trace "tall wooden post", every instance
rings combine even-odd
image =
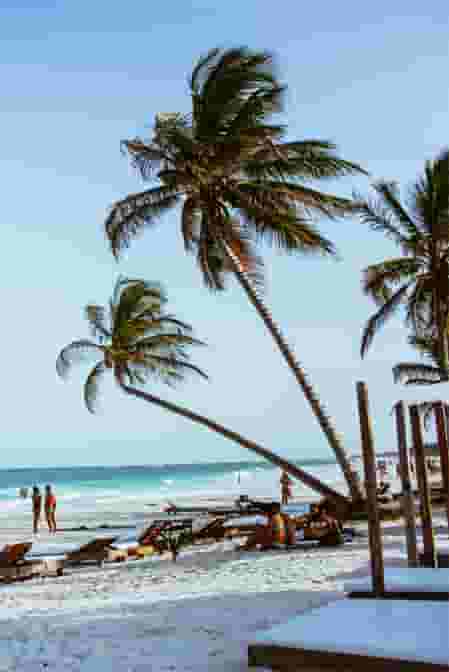
[[[420,504],[420,513],[422,529],[424,550],[422,564],[427,567],[437,567],[436,551],[433,534],[432,521],[432,514],[430,497],[425,460],[424,446],[422,436],[421,424],[418,407],[415,405],[410,406],[410,416],[413,440]]]
[[[402,487],[402,508],[405,521],[405,527],[407,548],[408,566],[413,567],[419,566],[419,561],[417,548],[415,510],[414,497],[411,482],[407,447],[406,426],[404,404],[402,401],[396,404],[395,409],[399,459],[400,475]]]
[[[367,506],[372,579],[374,596],[381,597],[385,591],[384,580],[383,545],[377,497],[376,462],[373,435],[369,411],[368,395],[365,383],[357,382],[357,388],[358,406],[363,459],[364,466],[365,488],[367,500]]]
[[[448,528],[449,530],[449,451],[448,440],[447,421],[445,409],[442,402],[437,402],[434,407],[437,433],[437,438],[440,456],[440,460],[442,479],[442,483],[445,499]]]

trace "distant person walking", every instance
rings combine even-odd
[[[292,495],[292,481],[287,472],[283,471],[280,478],[281,490],[281,502],[283,505],[287,505]]]
[[[56,498],[52,491],[51,485],[45,485],[45,513],[50,533],[56,533],[56,520],[55,516],[56,506]]]
[[[38,487],[34,485],[32,493],[32,500],[33,522],[33,533],[37,534],[38,532],[42,509],[42,496],[40,491]]]

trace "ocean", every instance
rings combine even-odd
[[[245,494],[251,497],[279,497],[279,469],[268,463],[247,461],[249,462],[221,462],[171,465],[115,466],[89,466],[46,468],[21,468],[0,470],[0,513],[29,511],[29,499],[23,499],[18,495],[21,488],[30,488],[34,485],[43,488],[47,483],[51,484],[57,497],[59,511],[88,511],[128,510],[154,506],[179,499],[214,499]],[[341,475],[335,462],[327,460],[309,460],[297,463],[304,469],[331,484],[341,481]],[[311,492],[296,480],[293,489],[294,496],[307,496]]]

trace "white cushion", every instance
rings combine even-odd
[[[414,592],[449,592],[449,569],[442,568],[438,569],[421,567],[417,568],[400,567],[398,568],[386,568],[384,573],[385,579],[385,590],[393,592],[407,591]],[[353,592],[368,591],[372,590],[372,577],[370,575],[363,577],[354,579],[349,581],[344,584],[344,590],[347,592]]]
[[[391,659],[435,663],[449,665],[449,605],[444,602],[363,599],[353,600],[343,599],[320,608],[314,609],[270,630],[260,633],[251,643],[318,651],[350,654]],[[364,661],[360,661],[362,669]]]

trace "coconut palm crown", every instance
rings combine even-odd
[[[287,127],[274,118],[282,109],[285,87],[278,79],[271,54],[242,47],[227,50],[213,49],[197,62],[189,79],[191,110],[186,114],[160,114],[156,116],[153,135],[150,139],[135,138],[121,144],[149,188],[124,198],[113,205],[105,222],[105,230],[113,253],[117,258],[134,238],[157,223],[163,215],[176,208],[180,209],[180,228],[186,252],[194,254],[206,286],[213,290],[224,290],[227,273],[234,275],[258,313],[304,393],[342,468],[353,497],[358,499],[363,495],[333,424],[258,292],[263,286],[263,262],[256,252],[256,245],[263,241],[286,253],[335,255],[334,244],[320,233],[313,221],[316,215],[333,219],[352,212],[352,201],[315,189],[314,183],[365,172],[359,166],[341,158],[333,141],[319,139],[287,140]]]
[[[99,360],[89,373],[84,385],[84,402],[91,413],[96,412],[101,379],[111,369],[119,385],[128,384],[134,386],[144,385],[151,378],[173,385],[183,380],[187,373],[193,373],[207,379],[206,374],[198,367],[189,362],[188,347],[203,344],[191,335],[191,327],[165,312],[166,296],[162,287],[158,284],[124,278],[118,279],[108,308],[97,305],[87,305],[85,315],[89,323],[94,340],[80,340],[74,341],[62,349],[57,359],[56,368],[60,377],[66,377],[74,363],[93,357]]]
[[[339,157],[333,142],[317,139],[285,141],[287,128],[273,120],[274,113],[281,111],[285,87],[276,78],[271,54],[238,48],[223,51],[215,48],[198,61],[189,80],[192,109],[189,114],[160,114],[156,116],[153,136],[149,141],[138,138],[121,143],[145,181],[154,184],[149,189],[129,196],[114,205],[105,223],[106,231],[113,252],[116,256],[145,228],[149,228],[176,206],[182,206],[181,228],[186,250],[195,254],[206,285],[214,289],[224,289],[224,276],[228,268],[224,260],[223,243],[232,250],[244,267],[253,271],[260,270],[261,261],[254,253],[253,243],[263,240],[285,251],[334,253],[334,245],[317,231],[312,222],[313,213],[333,218],[351,210],[351,201],[313,189],[309,183],[363,172],[360,167]]]
[[[363,283],[364,292],[371,297],[378,306],[378,310],[368,321],[364,329],[361,346],[362,357],[366,354],[375,336],[388,320],[394,316],[404,305],[406,310],[406,323],[418,338],[434,334],[437,359],[441,380],[448,380],[449,372],[447,328],[449,309],[449,150],[444,150],[435,160],[426,162],[423,175],[411,186],[406,204],[402,201],[396,184],[383,181],[373,186],[378,198],[359,202],[359,211],[363,221],[373,229],[382,233],[393,240],[401,250],[401,255],[367,267],[364,272]]]

